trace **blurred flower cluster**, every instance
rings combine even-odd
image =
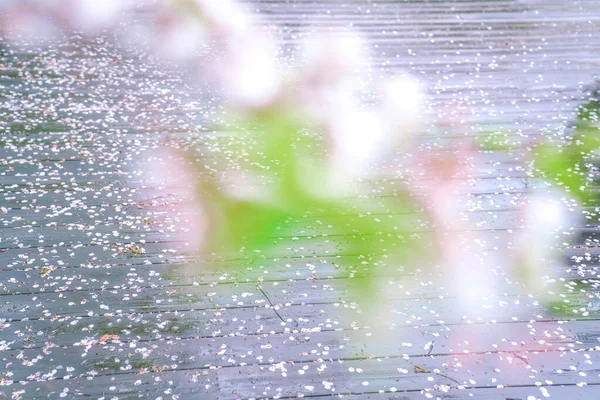
[[[62,30],[73,30],[82,31],[92,35],[114,26],[121,18],[126,9],[131,5],[127,1],[113,0],[94,1],[90,0],[1,0],[0,5],[0,35],[9,40],[17,40],[21,39],[32,40],[57,36]]]
[[[128,11],[151,6],[155,16],[139,29],[159,54],[204,77],[208,76],[227,104],[226,125],[236,127],[229,151],[237,156],[237,168],[219,164],[209,168],[193,154],[179,157],[177,171],[192,167],[202,171],[196,183],[201,211],[196,241],[208,257],[225,257],[242,251],[268,253],[281,237],[293,232],[292,222],[321,216],[338,221],[339,254],[358,254],[364,261],[351,272],[362,288],[371,285],[374,277],[396,271],[398,265],[436,265],[451,272],[458,292],[477,297],[494,290],[494,282],[486,278],[486,269],[504,261],[516,267],[519,277],[540,293],[546,290],[540,283],[546,274],[543,268],[564,239],[560,233],[576,222],[577,205],[591,201],[585,163],[598,146],[597,111],[582,110],[576,135],[568,144],[541,143],[531,147],[523,161],[532,181],[544,181],[536,192],[516,205],[521,213],[517,230],[518,239],[506,245],[507,260],[486,260],[493,265],[480,265],[474,254],[481,239],[474,223],[467,218],[466,183],[477,170],[482,153],[504,150],[493,136],[483,144],[467,139],[439,147],[424,146],[420,134],[431,128],[427,115],[424,89],[418,80],[407,74],[387,75],[370,71],[368,46],[356,32],[324,29],[305,39],[300,48],[297,65],[291,69],[280,66],[277,37],[256,22],[251,13],[233,0],[176,0],[140,4],[117,0],[79,0],[3,1],[0,6],[4,39],[11,40],[34,35],[46,36],[73,29],[92,35],[107,29],[115,29]],[[373,201],[374,182],[386,182],[394,195]],[[372,209],[384,210],[384,216],[372,214]]]

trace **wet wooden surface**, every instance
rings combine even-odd
[[[389,291],[385,309],[373,310],[350,288],[350,280],[363,261],[359,255],[336,253],[336,240],[343,240],[344,225],[325,216],[304,220],[301,228],[277,239],[277,249],[251,260],[233,256],[200,268],[185,243],[194,215],[182,210],[176,192],[148,178],[146,162],[161,164],[155,149],[184,142],[202,149],[212,135],[206,125],[213,105],[176,75],[159,68],[142,55],[102,42],[84,44],[74,41],[44,49],[3,49],[0,61],[0,394],[8,398],[205,399],[326,397],[342,394],[351,399],[457,398],[500,399],[560,398],[587,399],[600,397],[598,290],[593,281],[599,269],[594,209],[579,244],[564,250],[566,264],[553,267],[565,278],[588,279],[583,294],[577,286],[565,287],[562,294],[573,301],[570,315],[559,318],[502,276],[500,290],[464,310],[441,272],[411,271],[400,282],[382,274],[379,283]],[[261,22],[275,27],[290,55],[300,39],[320,24],[358,29],[373,46],[373,65],[392,71],[411,71],[428,86],[431,108],[442,118],[468,120],[443,133],[449,138],[476,134],[481,127],[501,128],[523,143],[536,135],[564,136],[600,66],[600,13],[595,0],[565,1],[421,1],[317,2],[296,0],[252,2]],[[473,258],[506,243],[518,218],[513,209],[528,186],[509,156],[490,155],[465,189],[469,220],[476,221],[485,242]],[[376,201],[394,194],[394,182],[387,182],[371,197]]]

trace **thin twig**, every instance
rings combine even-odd
[[[525,357],[521,356],[515,352],[512,352],[513,356],[519,359],[524,362],[528,365],[529,365],[529,363],[527,359]]]
[[[438,373],[436,372],[437,375],[445,378],[452,381],[461,386],[464,385],[458,381],[457,380],[450,377],[441,373]]]
[[[286,322],[278,312],[274,305],[271,301],[267,295],[259,285],[257,285],[257,287],[267,300],[275,313],[279,318],[282,322],[286,323]]]
[[[432,341],[429,347],[429,351],[428,351],[427,355],[430,355],[434,347],[435,341]]]

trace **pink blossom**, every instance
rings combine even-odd
[[[208,217],[198,197],[197,184],[199,178],[197,170],[185,160],[184,155],[168,148],[161,148],[151,157],[142,168],[149,184],[153,187],[167,191],[169,196],[177,206],[170,215],[171,218],[179,219],[183,222],[178,226],[183,229],[181,240],[186,240],[185,245],[194,250],[199,250],[203,248],[208,226]]]
[[[226,45],[225,53],[218,63],[214,65],[214,72],[226,97],[234,107],[251,109],[264,107],[270,104],[280,92],[282,83],[282,75],[276,59],[277,49],[275,42],[267,33],[256,31],[251,35],[251,39],[233,36]]]
[[[566,241],[564,233],[577,221],[578,209],[569,202],[564,193],[556,192],[541,193],[537,192],[531,194],[528,200],[521,210],[523,224],[519,231],[513,247],[513,257],[517,275],[523,277],[531,291],[538,294],[544,294],[544,280],[552,279],[551,269],[547,268],[559,253],[556,247]]]

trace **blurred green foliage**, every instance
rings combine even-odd
[[[559,186],[584,205],[589,205],[594,202],[595,194],[592,187],[593,180],[589,173],[590,166],[600,146],[600,127],[599,123],[600,107],[598,100],[592,100],[579,108],[573,136],[569,140],[558,143],[545,142],[535,146],[533,158],[536,171],[538,176]]]
[[[230,154],[237,155],[241,170],[260,177],[260,193],[266,195],[255,198],[239,198],[219,186],[216,179],[203,179],[198,189],[206,213],[209,219],[209,235],[205,250],[212,255],[235,254],[254,257],[255,253],[270,254],[280,238],[292,234],[296,228],[302,229],[307,217],[316,215],[336,223],[331,227],[337,234],[330,236],[325,233],[320,234],[335,242],[340,254],[357,255],[361,265],[353,270],[352,282],[369,291],[374,277],[383,274],[386,266],[392,264],[396,267],[409,259],[412,255],[423,254],[423,246],[430,242],[427,233],[415,234],[415,221],[409,217],[417,213],[417,205],[406,193],[384,198],[369,198],[345,195],[332,188],[326,150],[326,140],[289,109],[253,114],[236,118],[230,125],[240,127],[229,145]],[[386,215],[372,215],[372,209],[386,209]],[[213,173],[205,169],[205,176]]]
[[[256,111],[230,118],[222,131],[231,131],[232,126],[236,127],[219,152],[228,155],[210,167],[202,166],[204,179],[200,182],[198,189],[209,223],[205,252],[210,258],[225,260],[231,257],[246,259],[256,258],[257,253],[267,257],[277,252],[276,247],[282,238],[299,236],[305,239],[320,237],[335,243],[336,254],[356,256],[357,265],[347,266],[351,284],[366,295],[365,299],[374,299],[376,277],[388,275],[393,267],[393,273],[405,266],[422,265],[436,256],[432,230],[419,202],[410,196],[405,182],[397,182],[393,196],[364,196],[370,191],[369,182],[362,182],[357,195],[349,196],[337,190],[332,178],[328,156],[328,139],[291,108],[285,108]],[[572,138],[558,142],[545,141],[533,147],[532,154],[535,175],[563,189],[584,205],[593,200],[589,167],[600,144],[599,103],[594,100],[580,107]],[[221,174],[237,173],[259,179],[259,196],[237,196],[219,184]],[[477,147],[485,151],[504,151],[516,149],[516,145],[502,131],[495,129],[480,135]],[[311,234],[305,231],[307,218],[312,221],[320,217],[334,222]],[[529,281],[527,267],[522,267],[523,281]],[[375,215],[373,209],[385,210]]]
[[[493,129],[491,130],[485,130],[477,135],[475,138],[477,148],[484,151],[508,151],[518,149],[519,145],[520,144],[510,139],[506,132],[501,129]]]

